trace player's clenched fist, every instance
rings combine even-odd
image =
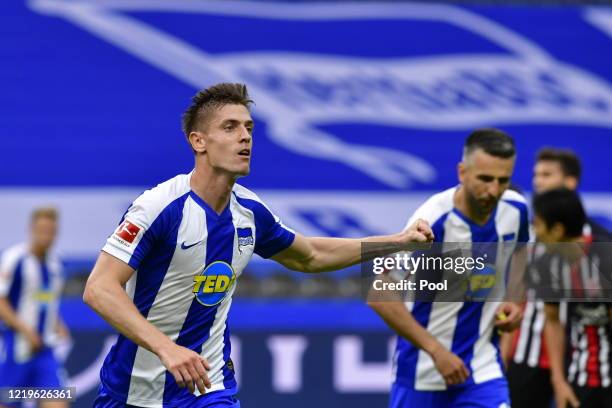
[[[192,394],[194,393],[196,385],[201,394],[205,394],[206,388],[210,388],[211,384],[207,374],[210,369],[209,363],[199,354],[187,348],[172,343],[167,348],[159,353],[160,359],[169,372],[173,375],[178,386],[182,388],[186,386]]]
[[[466,381],[469,376],[469,372],[462,359],[448,350],[442,347],[432,353],[431,356],[438,371],[444,379],[447,385],[451,385],[460,384]]]
[[[423,243],[432,242],[434,238],[434,235],[429,224],[426,220],[418,219],[402,232],[402,244],[419,243]]]
[[[502,331],[509,332],[513,331],[520,325],[522,318],[522,312],[521,307],[514,303],[510,302],[503,302],[499,307],[496,314],[496,318],[494,323],[497,328]]]

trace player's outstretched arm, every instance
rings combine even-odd
[[[366,261],[378,256],[405,250],[411,250],[422,248],[419,244],[430,242],[435,238],[428,223],[419,219],[408,228],[399,233],[385,236],[375,236],[358,239],[318,237],[307,237],[297,234],[291,246],[271,258],[288,268],[294,270],[311,273],[333,271]],[[362,243],[376,243],[377,251],[370,254],[362,253]]]
[[[211,385],[206,372],[211,368],[203,357],[191,350],[176,344],[168,337],[143,317],[125,291],[124,286],[134,272],[129,265],[109,254],[102,252],[99,257],[93,270],[88,279],[85,289],[83,300],[117,330],[140,346],[156,354],[181,387],[187,386],[192,394],[195,390],[194,383],[203,395]]]
[[[368,304],[387,324],[391,328],[398,334],[410,342],[430,355],[438,371],[442,376],[448,385],[460,384],[466,381],[469,376],[469,371],[462,360],[450,351],[443,345],[416,320],[401,299],[392,300],[387,297],[384,301],[369,300]],[[392,281],[388,276],[383,276],[382,279]],[[376,299],[376,295],[372,295],[370,299]]]

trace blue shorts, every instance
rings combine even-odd
[[[507,382],[505,378],[498,378],[484,383],[453,387],[451,389],[443,391],[418,391],[394,382],[391,392],[389,408],[510,408],[510,402]]]
[[[233,390],[230,394],[227,390],[222,390],[220,391],[216,391],[197,397],[193,396],[193,398],[188,400],[183,400],[174,404],[164,404],[164,407],[179,407],[202,408],[240,408],[241,406],[239,400],[235,398]],[[97,398],[95,400],[93,406],[95,408],[137,408],[137,406],[129,405],[112,398],[106,391],[103,385],[100,385]]]
[[[28,361],[24,363],[18,363],[9,358],[0,364],[0,387],[59,387],[64,386],[64,374],[60,365],[57,361],[51,348],[44,348],[40,352],[35,355]]]

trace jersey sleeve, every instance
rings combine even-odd
[[[150,195],[150,191],[147,191],[135,200],[133,204],[129,207],[115,231],[109,236],[102,250],[126,263],[134,269],[138,269],[141,263],[159,238],[163,235],[163,225],[159,221],[159,212],[158,203],[155,202]]]
[[[18,258],[10,254],[5,251],[0,257],[0,296],[4,297],[9,295],[10,288],[13,282],[13,281],[18,263]]]
[[[236,184],[234,194],[239,204],[252,212],[254,217],[255,229],[255,245],[254,252],[264,258],[269,258],[287,248],[293,243],[295,236],[295,232],[283,224],[278,216],[273,213],[256,194],[245,188]]]
[[[529,219],[528,206],[525,198],[521,195],[515,192],[509,192],[510,196],[508,199],[504,199],[505,202],[515,207],[519,211],[519,215],[517,241],[519,243],[526,243],[530,241],[530,232]]]
[[[520,216],[519,227],[519,231],[517,241],[521,243],[526,243],[530,241],[530,230],[528,213],[528,209],[526,204],[519,207]]]
[[[426,210],[428,209],[427,208],[424,203],[423,205],[416,210],[409,218],[404,227],[404,230],[406,230],[419,219],[422,219],[426,221],[431,225],[434,220],[431,219],[431,212]]]
[[[443,242],[444,232],[444,223],[452,207],[448,208],[437,204],[434,200],[435,196],[428,200],[417,209],[408,220],[404,228],[404,230],[408,229],[416,220],[421,219],[427,221],[434,234],[434,242]]]
[[[280,218],[271,212],[265,205],[261,204],[255,212],[256,236],[254,252],[264,258],[269,258],[287,248],[292,244],[295,237],[295,233],[281,222]]]

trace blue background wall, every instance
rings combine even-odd
[[[253,112],[256,123],[252,174],[241,182],[266,197],[283,218],[302,232],[325,235],[357,235],[387,232],[402,228],[408,215],[428,194],[454,185],[463,140],[473,127],[499,126],[515,137],[519,153],[514,182],[529,192],[535,152],[545,144],[572,148],[583,158],[584,176],[581,188],[591,214],[612,225],[612,168],[609,157],[612,146],[612,9],[568,7],[457,7],[396,4],[298,4],[171,2],[154,8],[149,1],[127,1],[112,7],[103,2],[86,2],[85,7],[61,1],[3,2],[0,8],[0,214],[0,248],[24,237],[28,210],[39,203],[56,203],[62,210],[63,233],[58,246],[74,272],[90,265],[121,212],[139,192],[192,167],[192,155],[180,130],[180,116],[196,90],[220,80],[247,82],[257,103]],[[363,346],[362,361],[369,369],[388,362],[387,344],[391,334],[360,301],[264,302],[255,304],[238,300],[229,321],[242,345],[242,398],[246,406],[367,406],[384,406],[387,379],[373,378],[373,390],[363,393],[343,390],[335,381],[334,372],[341,369],[336,340],[354,334]],[[75,342],[66,365],[72,379],[94,367],[110,329],[92,316],[77,298],[65,302],[63,312],[73,330]],[[287,394],[273,387],[274,366],[267,340],[276,335],[301,335],[308,344],[300,371],[302,386]],[[79,401],[79,406],[90,405],[92,390]],[[266,274],[268,264],[251,269],[256,274]]]

